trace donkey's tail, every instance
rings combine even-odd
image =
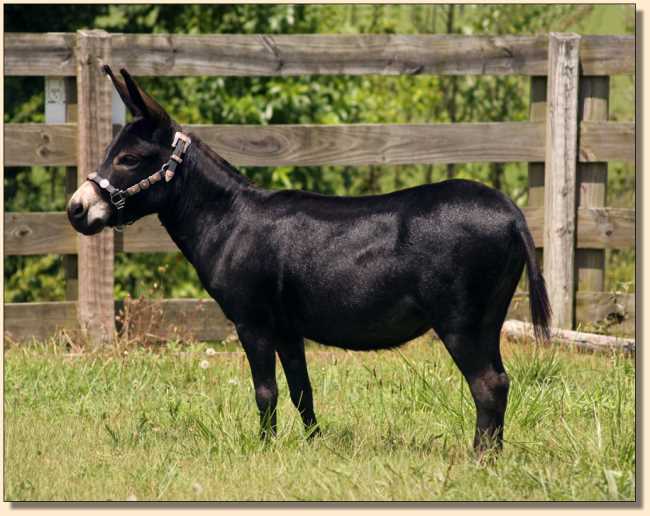
[[[523,216],[517,223],[517,230],[522,240],[526,254],[526,263],[529,291],[529,298],[532,322],[533,322],[535,338],[538,343],[544,343],[549,341],[550,337],[549,325],[551,313],[551,309],[548,297],[545,281],[541,272],[536,258],[534,241]]]

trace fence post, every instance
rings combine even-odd
[[[109,145],[112,139],[112,86],[100,67],[104,64],[109,64],[111,57],[111,36],[103,30],[79,30],[77,34],[78,145],[79,152],[78,167],[79,182],[84,181],[88,174],[97,168],[101,162],[105,148]],[[78,314],[81,327],[93,345],[109,342],[114,333],[115,323],[113,287],[114,279],[114,246],[112,229],[108,228],[98,234],[91,236],[78,235],[79,287]]]
[[[49,124],[72,123],[77,122],[77,102],[76,77],[45,77],[45,122]],[[65,284],[65,300],[78,300],[77,255],[63,255],[63,261]],[[65,190],[65,199],[66,203],[77,188],[77,167],[66,167]]]
[[[604,121],[608,120],[609,88],[609,76],[591,76],[580,78],[579,93],[579,120],[598,121]],[[592,162],[588,163],[578,163],[577,175],[578,187],[578,207],[604,207],[606,202],[606,193],[608,169],[608,162]],[[576,249],[576,270],[578,290],[583,291],[604,291],[605,251],[601,249]]]
[[[530,82],[529,107],[529,120],[540,122],[546,120],[547,98],[547,80],[546,76],[532,76]],[[544,190],[545,162],[530,162],[528,165],[528,206],[531,208],[544,208]],[[543,264],[543,242],[538,239],[536,242],[536,256],[539,264]],[[524,273],[522,277],[522,286],[527,286],[527,277]]]
[[[552,326],[571,329],[574,323],[575,311],[575,273],[576,215],[576,177],[578,130],[578,93],[580,36],[576,34],[549,33],[546,137],[544,215],[544,272],[548,287],[549,297],[553,313]]]

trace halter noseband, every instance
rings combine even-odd
[[[191,139],[180,131],[175,133],[171,147],[174,149],[170,158],[158,171],[124,190],[114,187],[107,178],[102,178],[96,171],[88,175],[87,179],[95,183],[100,189],[100,191],[105,191],[109,194],[110,201],[117,211],[117,223],[115,227],[115,231],[122,231],[124,225],[122,221],[123,212],[122,211],[125,206],[127,198],[147,189],[152,185],[164,179],[167,182],[171,181],[174,176],[176,169],[183,161],[182,157],[187,151],[191,143]]]

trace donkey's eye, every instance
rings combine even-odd
[[[121,156],[118,158],[118,163],[119,165],[128,166],[126,167],[134,166],[138,164],[140,160],[137,156],[130,154],[126,154]]]

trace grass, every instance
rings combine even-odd
[[[54,342],[11,347],[5,350],[5,500],[366,500],[635,500],[635,360],[616,354],[596,355],[508,342],[503,344],[504,360],[512,381],[504,453],[497,461],[478,463],[471,452],[475,413],[469,390],[441,344],[423,338],[396,351],[355,353],[310,346],[308,359],[323,436],[307,442],[280,371],[279,436],[267,445],[258,440],[258,422],[247,363],[241,354],[206,355],[204,345],[171,343],[162,349],[113,349],[97,353],[70,353]]]

